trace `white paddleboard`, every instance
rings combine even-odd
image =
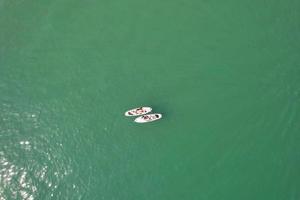
[[[158,120],[162,118],[162,114],[154,113],[156,114],[149,114],[141,116],[135,119],[134,121],[138,123],[145,123],[154,121]]]
[[[150,107],[138,107],[140,108],[135,108],[127,111],[125,112],[125,116],[137,116],[144,115],[152,111],[152,108]]]

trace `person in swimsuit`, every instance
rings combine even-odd
[[[145,113],[144,112],[144,111],[142,107],[141,107],[137,109],[136,108],[136,113],[139,114]]]
[[[150,117],[146,115],[142,117],[144,118],[142,119],[146,120],[150,120]]]

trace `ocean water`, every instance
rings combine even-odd
[[[121,0],[108,1],[50,0],[40,1],[0,0],[0,200],[94,199],[113,200],[293,200],[300,199],[300,117],[299,113],[300,105],[300,2],[293,0],[270,2],[255,0],[238,1],[178,0],[169,1]],[[146,124],[133,124],[133,119],[124,117],[125,110],[142,105],[151,106],[155,111],[163,114],[163,120]]]

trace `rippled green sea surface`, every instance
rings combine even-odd
[[[50,199],[123,200],[296,200],[300,199],[300,41],[300,2],[295,0],[262,1],[258,0],[230,1],[202,0],[156,0],[152,1],[140,0],[45,0],[41,1],[25,0],[0,0],[0,200],[46,200]],[[163,114],[163,120],[142,125],[133,123],[133,119],[123,117],[125,110],[141,105],[150,106],[156,111]]]

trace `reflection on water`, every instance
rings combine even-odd
[[[38,199],[44,199],[59,198],[59,196],[66,195],[59,190],[64,186],[66,179],[72,175],[73,171],[70,160],[64,154],[63,144],[60,142],[56,142],[56,137],[60,129],[52,128],[42,129],[41,126],[38,113],[22,112],[17,112],[8,105],[1,105],[1,115],[0,115],[2,123],[0,135],[0,200],[17,199],[31,200]],[[68,187],[68,191],[76,194],[76,182]]]
[[[8,152],[8,157],[2,150],[0,153],[0,185],[1,183],[0,192],[0,200],[9,199],[24,199],[28,200],[39,199],[38,197],[54,196],[61,182],[63,182],[66,177],[72,174],[72,169],[67,165],[63,162],[58,161],[54,159],[54,156],[49,153],[45,153],[43,157],[38,157],[39,153],[38,152],[34,153],[37,149],[31,146],[29,141],[20,141],[19,149],[11,149],[12,152]],[[31,155],[37,157],[31,157],[25,154],[21,151],[29,151]],[[12,160],[7,157],[13,158]],[[20,155],[23,154],[23,157]],[[75,188],[75,185],[72,186]]]
[[[28,177],[28,172],[23,167],[19,167],[15,165],[6,159],[3,152],[0,152],[1,157],[0,162],[1,167],[0,174],[1,185],[0,192],[1,199],[5,200],[7,196],[11,198],[16,199],[21,196],[21,199],[33,200],[34,198],[35,200],[34,195],[37,190],[37,187],[33,184],[32,183],[32,179]]]

